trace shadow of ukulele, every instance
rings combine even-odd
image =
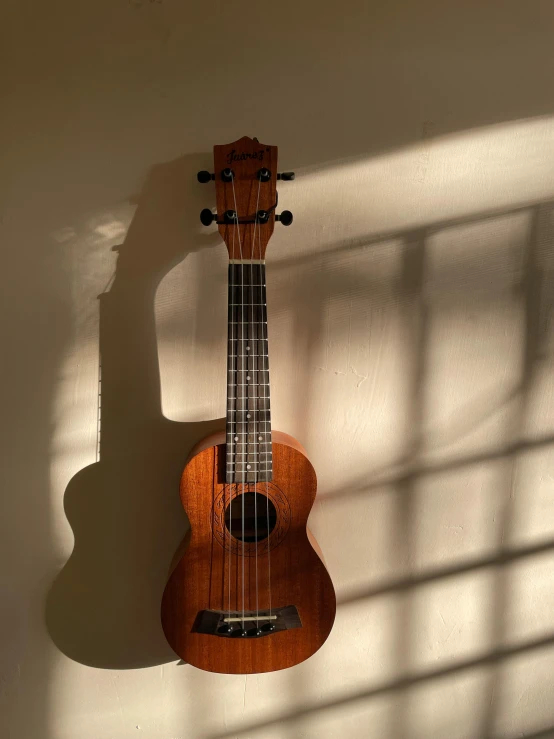
[[[165,274],[196,248],[212,247],[221,243],[218,234],[198,235],[197,214],[206,203],[206,190],[197,184],[195,173],[204,166],[210,155],[188,156],[153,168],[138,201],[138,207],[125,240],[119,249],[115,278],[109,291],[100,296],[101,413],[102,417],[100,460],[77,473],[69,484],[64,497],[65,513],[76,537],[73,552],[51,587],[46,604],[46,624],[53,641],[65,655],[83,664],[103,668],[135,668],[155,665],[178,659],[165,640],[160,623],[160,603],[171,560],[188,524],[178,496],[179,478],[191,447],[204,436],[224,426],[224,419],[193,423],[172,422],[162,415],[154,310],[156,288]],[[209,300],[208,287],[200,287],[201,300]]]

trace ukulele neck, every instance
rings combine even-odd
[[[229,266],[227,394],[226,479],[227,483],[268,481],[272,480],[272,459],[268,344],[265,265],[264,261],[231,260]]]

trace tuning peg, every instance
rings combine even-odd
[[[281,222],[285,226],[290,226],[293,220],[293,215],[290,211],[286,210],[280,214],[276,214],[275,219],[277,222]]]
[[[211,212],[211,210],[206,208],[201,211],[200,217],[201,223],[205,226],[209,226],[217,219],[217,215]]]
[[[278,173],[277,176],[277,180],[290,181],[294,180],[295,178],[295,173],[290,171],[288,172]]]
[[[261,224],[264,224],[268,222],[270,213],[266,210],[258,210],[256,216],[256,221]]]
[[[210,181],[215,179],[215,174],[209,172],[204,170],[205,171],[198,171],[197,176],[198,182],[202,183],[206,183]]]

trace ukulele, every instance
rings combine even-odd
[[[226,430],[207,437],[191,451],[182,475],[179,495],[190,520],[190,529],[175,556],[162,601],[161,616],[164,633],[175,653],[192,666],[216,673],[247,674],[273,671],[296,665],[314,654],[327,639],[335,619],[336,603],[334,589],[317,544],[306,523],[316,495],[316,474],[302,445],[290,435],[271,430],[265,260],[265,252],[276,221],[289,226],[293,216],[288,210],[277,216],[277,180],[294,180],[294,173],[277,174],[277,149],[245,136],[232,144],[214,146],[214,173],[198,172],[199,182],[215,181],[217,214],[205,208],[200,217],[204,226],[215,222],[229,253],[228,281],[227,403]]]

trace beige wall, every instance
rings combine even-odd
[[[554,736],[554,636],[554,388],[552,371],[554,278],[554,9],[550,1],[369,2],[189,3],[172,0],[23,1],[3,4],[1,231],[3,252],[2,369],[2,475],[0,723],[1,739],[332,739],[419,739]],[[188,448],[225,412],[225,248],[198,220],[199,210],[213,205],[213,190],[195,183],[196,170],[210,166],[210,148],[246,134],[280,147],[281,168],[297,170],[297,180],[280,186],[280,205],[295,212],[293,228],[278,228],[267,252],[274,426],[302,440],[318,472],[320,494],[311,518],[336,586],[339,603],[336,625],[326,646],[306,663],[281,673],[248,677],[214,676],[177,663],[159,631],[158,604],[167,566],[186,524],[175,489]],[[98,347],[102,348],[102,457],[97,463]]]

